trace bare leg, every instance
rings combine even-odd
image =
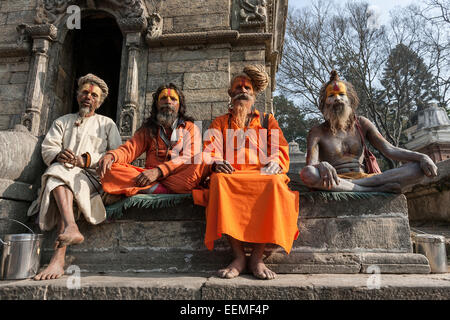
[[[242,245],[242,242],[231,237],[228,238],[229,242],[233,251],[234,259],[230,265],[229,264],[226,268],[218,270],[218,274],[220,277],[229,279],[237,277],[245,268],[246,264],[246,259],[245,252]]]
[[[73,194],[71,190],[65,186],[59,186],[52,191],[54,196],[60,212],[64,227],[64,231],[58,237],[56,241],[56,246],[59,248],[69,245],[82,243],[84,239],[83,235],[81,234],[75,221],[73,210]]]
[[[65,256],[66,250],[66,246],[60,248],[56,248],[54,253],[48,266],[44,270],[34,277],[34,280],[47,280],[60,278],[64,273]],[[62,218],[60,218],[58,225],[58,235],[62,233],[64,229]]]
[[[271,280],[275,278],[276,277],[276,273],[270,270],[264,263],[262,259],[265,247],[265,244],[255,244],[254,247],[249,263],[249,268],[252,272],[254,276],[260,279]]]
[[[325,187],[321,184],[321,180],[320,175],[318,169],[312,166],[307,166],[301,171],[300,175],[302,180],[308,187],[317,189],[321,190],[341,192],[396,192],[396,193],[400,192],[400,183],[392,181],[384,181],[383,185],[379,179],[377,185],[365,185],[357,184],[356,181],[375,178],[376,176],[368,178],[356,180],[348,180],[339,178],[339,185],[334,185],[329,189]]]
[[[408,163],[398,168],[393,169],[386,171],[381,174],[366,178],[354,180],[352,180],[353,183],[362,186],[368,187],[377,186],[389,183],[399,183],[402,189],[403,188],[416,183],[426,176],[420,167],[419,163],[411,162],[413,163]]]

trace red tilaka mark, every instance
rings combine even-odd
[[[168,97],[172,96],[171,95],[171,89],[170,88],[166,89],[168,90]]]
[[[89,90],[89,94],[90,92],[92,95],[93,89],[93,84],[90,84]]]
[[[339,91],[339,87],[336,81],[334,84],[334,89],[335,91]]]

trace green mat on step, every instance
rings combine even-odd
[[[121,218],[125,210],[132,207],[150,209],[156,209],[173,207],[187,203],[192,203],[193,198],[191,194],[140,194],[126,198],[108,206],[106,206],[107,219],[114,219]],[[390,193],[374,192],[338,192],[316,191],[309,192],[299,192],[300,196],[304,196],[313,201],[315,200],[336,201],[346,201],[362,199],[367,199],[380,196],[383,197],[391,197],[395,194]]]
[[[107,218],[112,219],[120,218],[123,216],[123,212],[129,208],[133,207],[138,208],[152,209],[156,209],[174,207],[185,203],[190,200],[192,202],[192,194],[139,194],[134,196],[125,198],[121,200],[106,207],[106,212]]]
[[[311,191],[309,192],[299,192],[299,196],[304,196],[313,201],[315,200],[340,201],[347,201],[354,200],[367,199],[381,196],[386,198],[396,195],[392,193],[376,192],[339,192],[317,191]]]

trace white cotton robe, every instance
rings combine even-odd
[[[62,116],[54,121],[42,144],[42,156],[45,163],[49,166],[41,178],[41,187],[37,201],[33,202],[28,211],[29,216],[39,213],[39,225],[42,230],[51,230],[58,222],[59,213],[55,200],[51,201],[51,191],[62,184],[68,186],[74,194],[74,213],[77,219],[82,214],[89,223],[96,224],[103,222],[106,218],[105,208],[98,195],[97,190],[101,191],[101,187],[93,178],[88,176],[80,167],[68,168],[58,162],[52,163],[60,152],[67,148],[73,151],[75,155],[81,155],[87,152],[91,155],[91,163],[88,171],[98,178],[95,172],[98,162],[106,151],[118,148],[122,142],[117,127],[112,119],[97,114],[83,119],[82,124],[76,127],[75,123],[80,117],[77,113]]]

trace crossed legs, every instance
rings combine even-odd
[[[220,277],[229,279],[237,277],[245,268],[247,266],[254,276],[260,279],[264,279],[269,280],[274,279],[276,275],[274,272],[267,268],[262,259],[265,247],[265,244],[254,244],[253,250],[248,262],[247,261],[242,243],[242,242],[231,237],[229,237],[229,242],[231,246],[233,252],[234,260],[226,268],[218,270],[218,274]]]
[[[339,185],[333,185],[330,190],[321,184],[321,178],[318,169],[312,166],[307,166],[301,171],[300,175],[302,180],[308,187],[322,190],[335,191],[373,192],[391,192],[400,193],[402,189],[417,182],[425,176],[418,163],[407,163],[404,166],[386,171],[381,174],[370,177],[360,179],[350,180],[339,178]]]
[[[73,210],[73,193],[69,188],[63,185],[55,188],[52,192],[56,201],[60,214],[58,222],[58,235],[55,244],[55,251],[47,268],[34,277],[34,280],[43,280],[56,279],[60,277],[64,274],[65,254],[68,245],[78,244],[84,241],[83,235],[81,234],[75,221]]]

